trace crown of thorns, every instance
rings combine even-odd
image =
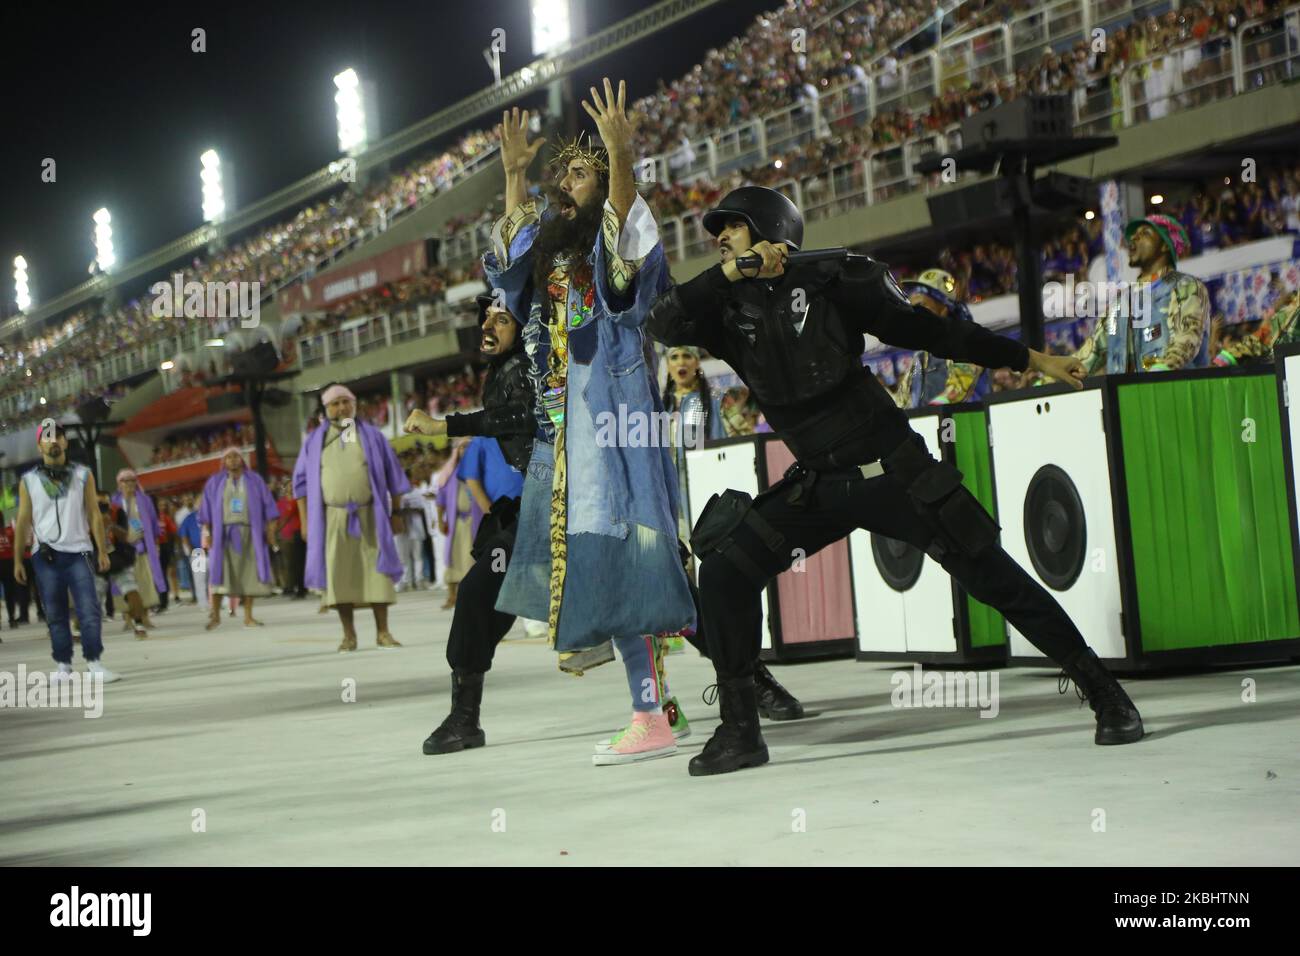
[[[589,138],[584,145],[584,136],[580,135],[567,143],[561,142],[554,147],[556,151],[550,163],[553,168],[565,169],[573,159],[578,159],[600,172],[608,173],[609,169],[607,159],[609,154],[603,149],[592,146]]]

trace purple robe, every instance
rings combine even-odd
[[[265,524],[279,519],[279,515],[275,500],[261,476],[248,468],[244,468],[242,474],[247,501],[248,535],[252,538],[259,581],[268,585],[272,584],[272,578],[269,549],[265,534]],[[198,514],[199,524],[211,528],[211,545],[208,555],[209,582],[214,586],[224,585],[223,572],[225,538],[224,519],[224,490],[229,473],[224,467],[208,479],[204,487]],[[245,540],[235,540],[230,544],[238,553],[250,543]]]
[[[355,423],[356,433],[363,446],[369,473],[379,555],[376,568],[379,573],[389,576],[396,584],[404,576],[404,569],[397,552],[390,522],[390,497],[395,500],[410,490],[410,484],[392,448],[379,429],[358,419]],[[322,590],[327,588],[325,544],[326,519],[320,477],[324,439],[331,426],[324,423],[306,436],[295,465],[293,476],[293,492],[295,499],[307,498],[307,556],[304,580],[305,587]]]
[[[158,542],[160,528],[156,510],[149,496],[138,487],[135,492],[136,507],[142,526],[143,538],[134,545],[137,554],[146,553],[153,578],[156,592],[162,593],[167,591],[167,580],[161,568],[158,549]],[[120,490],[111,499],[112,503],[126,510],[125,498]]]
[[[456,474],[458,469],[453,469],[449,477],[440,487],[436,495],[435,501],[442,509],[447,518],[448,532],[446,539],[444,558],[444,566],[450,566],[454,540],[457,530],[459,490],[461,481]],[[471,505],[471,543],[476,535],[483,516],[483,512],[473,495],[469,494]]]

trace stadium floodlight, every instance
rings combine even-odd
[[[219,222],[224,215],[226,207],[223,184],[223,175],[219,156],[215,150],[209,148],[201,156],[202,209],[204,221],[212,223]]]
[[[334,82],[337,88],[335,99],[337,111],[338,138],[340,151],[347,155],[355,156],[364,150],[367,143],[366,116],[359,77],[354,69],[348,68],[334,77]]]
[[[571,39],[570,7],[569,0],[530,0],[530,15],[533,56],[544,57],[568,45]]]
[[[15,256],[14,265],[15,299],[19,312],[26,312],[31,305],[30,291],[28,281],[27,264],[23,255]]]
[[[1164,199],[1163,195],[1159,194],[1155,194],[1150,197],[1150,203],[1153,205],[1158,205],[1163,203]]]
[[[1089,221],[1093,220],[1095,217],[1095,212],[1092,210],[1087,210],[1085,213],[1085,219]]]
[[[102,207],[94,213],[93,218],[95,225],[96,264],[101,271],[108,272],[116,262],[112,239],[111,216],[107,209]]]
[[[47,404],[47,400],[45,396],[41,396],[39,400],[40,405],[45,405]]]

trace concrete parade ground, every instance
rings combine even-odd
[[[713,670],[692,651],[667,657],[669,680],[694,729],[672,757],[627,766],[593,767],[593,745],[627,724],[630,702],[619,661],[577,679],[557,672],[555,654],[516,625],[487,678],[482,722],[488,747],[452,756],[423,756],[420,744],[450,706],[444,591],[400,594],[389,627],[404,648],[376,649],[370,612],[358,613],[359,652],[340,655],[338,617],[318,614],[316,600],[262,599],[255,611],[266,627],[246,630],[237,615],[208,634],[202,610],[186,605],[155,616],[157,630],[141,642],[106,620],[104,662],[124,679],[102,688],[103,716],[88,719],[79,708],[5,707],[0,714],[0,863],[8,865],[826,865],[1296,865],[1300,857],[1300,667],[1269,665],[1123,680],[1145,720],[1148,737],[1136,746],[1096,747],[1091,711],[1057,689],[1056,668],[1014,668],[997,671],[997,716],[981,717],[979,708],[893,706],[895,684],[912,676],[912,665],[838,660],[773,667],[775,675],[806,704],[808,719],[764,726],[771,764],[716,778],[689,778],[686,765],[718,724],[717,706],[700,702]],[[34,618],[31,626],[0,632],[0,672],[52,670],[47,632]]]

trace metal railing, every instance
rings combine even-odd
[[[348,320],[343,328],[331,329],[297,337],[297,368],[306,369],[329,364],[340,359],[358,356],[373,349],[419,338],[437,332],[460,327],[475,320],[473,312],[448,306],[445,302],[425,302],[409,305],[401,310]]]
[[[1076,134],[1101,134],[1262,87],[1300,77],[1300,5],[1277,14],[1242,23],[1231,37],[1221,37],[1217,51],[1212,43],[1196,41],[1129,65],[1117,76],[1099,78],[1091,92],[1076,90],[1072,100]],[[955,151],[961,147],[958,123],[939,133],[926,133],[898,144],[875,148],[867,159],[842,162],[825,171],[775,186],[790,194],[811,222],[922,189],[927,191],[939,185],[937,174],[925,176],[915,171],[916,162],[929,152]],[[690,258],[712,249],[712,238],[699,234],[698,215],[687,213],[665,219],[660,228],[667,255],[672,260]]]

